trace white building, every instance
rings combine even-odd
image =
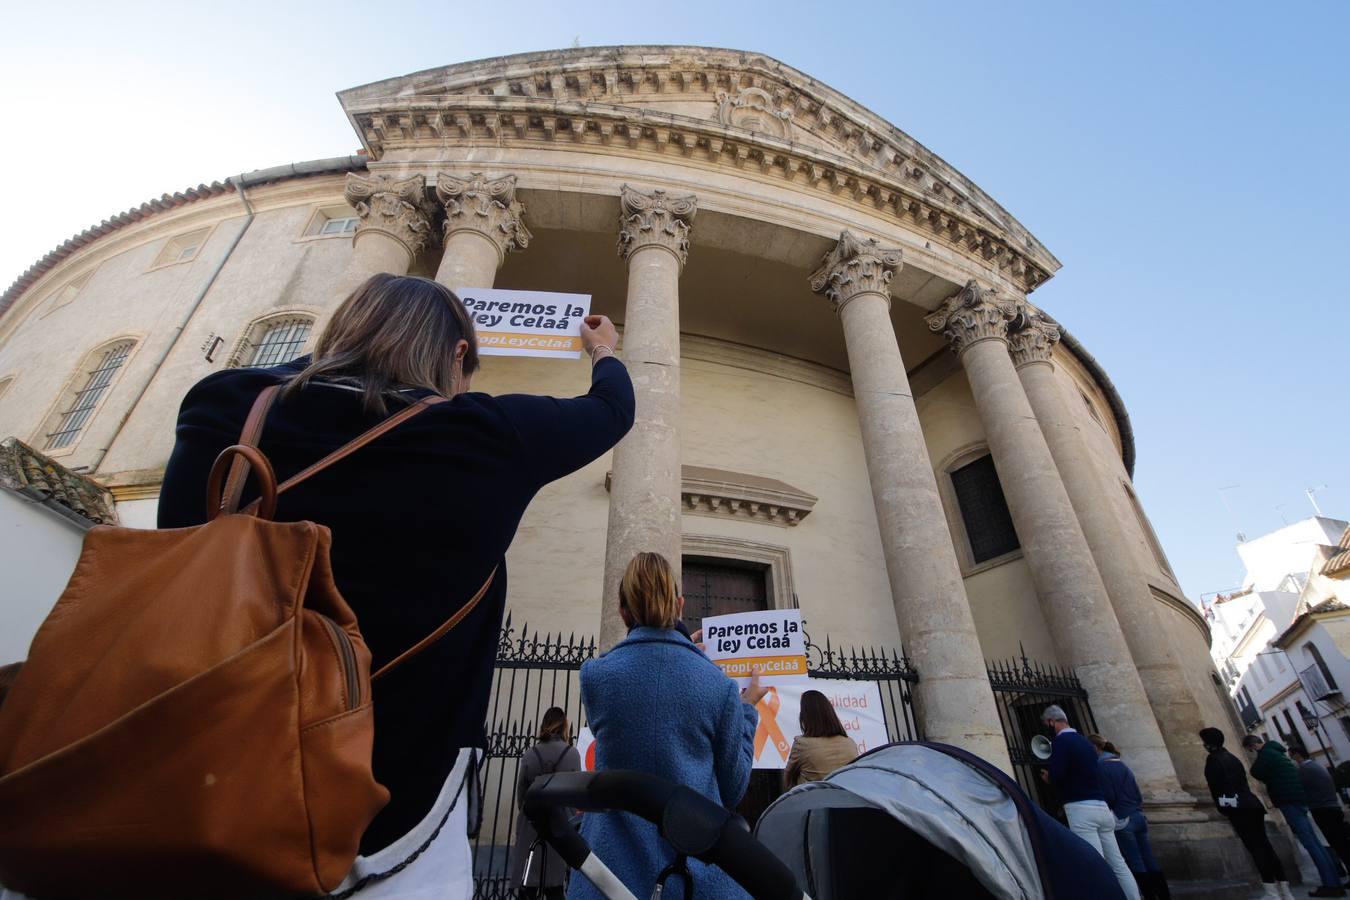
[[[1350,532],[1345,521],[1315,516],[1238,545],[1237,551],[1247,570],[1241,589],[1218,597],[1206,608],[1213,635],[1211,653],[1248,730],[1287,744],[1300,744],[1332,765],[1350,760],[1350,708],[1342,691],[1350,691],[1350,608],[1336,593],[1350,597],[1344,578],[1350,571]]]

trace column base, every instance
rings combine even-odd
[[[1155,855],[1168,880],[1173,896],[1204,900],[1221,900],[1257,896],[1261,890],[1260,878],[1241,842],[1229,823],[1209,803],[1178,804],[1145,802],[1144,812],[1149,822],[1149,839]],[[1292,883],[1300,883],[1298,866],[1294,863],[1293,849],[1284,835],[1267,816],[1267,831]]]

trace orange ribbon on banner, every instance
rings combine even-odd
[[[758,760],[767,741],[771,738],[782,759],[786,762],[790,749],[790,745],[777,722],[777,714],[781,706],[781,701],[777,694],[776,688],[770,687],[764,697],[755,704],[760,716],[754,740],[754,759]]]

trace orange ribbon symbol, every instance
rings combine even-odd
[[[790,745],[778,724],[776,718],[782,704],[775,688],[770,687],[764,697],[755,704],[760,716],[754,740],[754,758],[758,760],[766,742],[771,738],[782,759],[786,762],[790,749]]]

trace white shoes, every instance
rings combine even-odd
[[[1278,889],[1276,895],[1283,900],[1296,900],[1291,890],[1290,885],[1287,881],[1278,882]]]

